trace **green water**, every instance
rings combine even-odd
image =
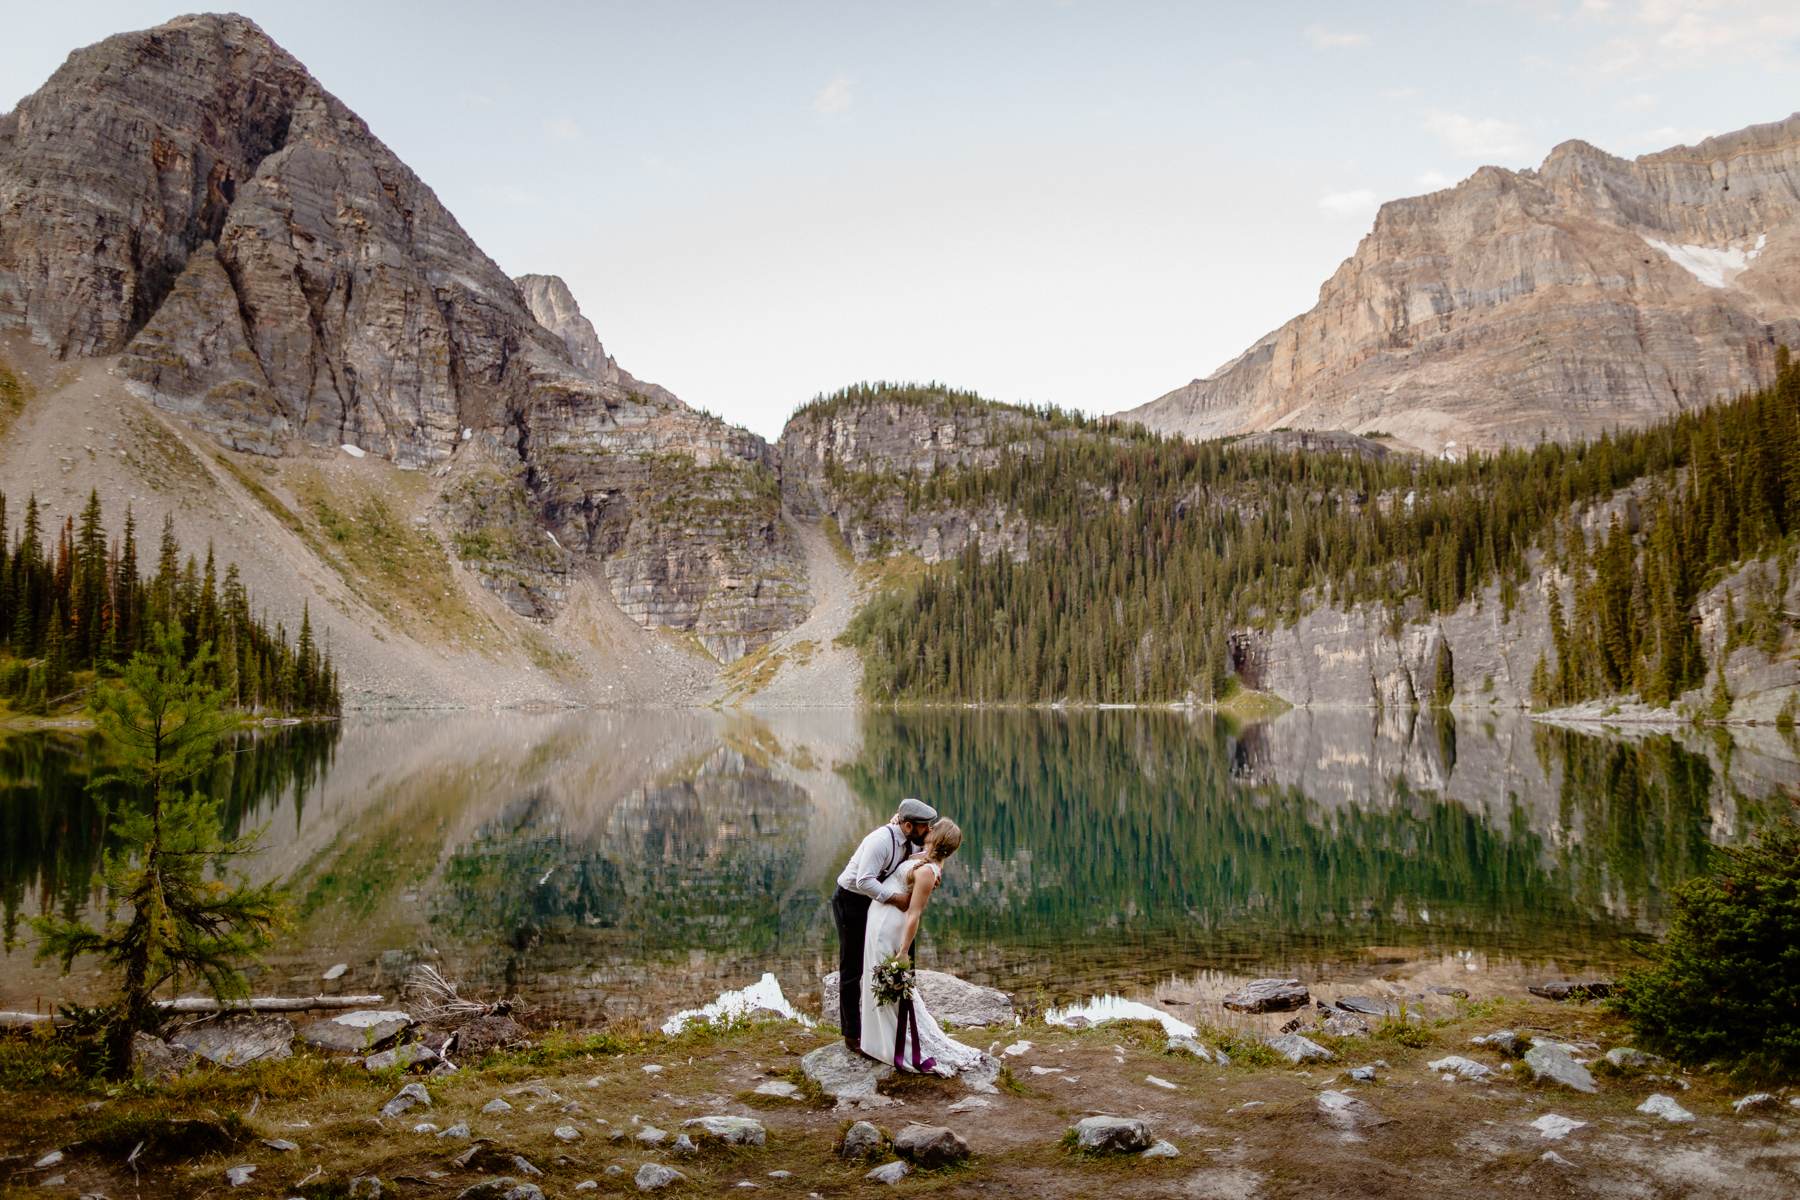
[[[276,731],[242,739],[210,782],[236,823],[267,829],[255,873],[288,880],[297,921],[262,969],[259,991],[317,991],[326,966],[350,965],[335,988],[392,992],[411,962],[429,960],[472,992],[510,991],[567,1015],[652,1016],[775,971],[792,997],[807,997],[836,954],[826,898],[850,847],[906,794],[925,796],[964,826],[964,843],[925,922],[924,962],[1048,1002],[1106,990],[1145,995],[1175,983],[1266,973],[1348,978],[1466,972],[1468,985],[1510,986],[1526,973],[1613,967],[1663,924],[1669,889],[1702,867],[1712,845],[1742,838],[1800,777],[1793,751],[1773,733],[1736,743],[1685,733],[1610,738],[1537,727],[1515,716],[1482,720],[1297,712],[1249,729],[1164,712],[680,713],[457,715]],[[0,1008],[32,1007],[97,990],[99,979],[33,965],[26,916],[89,906],[109,802],[84,790],[97,750],[84,738],[40,733],[0,740],[0,883],[7,934]]]

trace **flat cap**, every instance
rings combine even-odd
[[[929,805],[915,798],[906,798],[901,801],[898,810],[898,814],[901,819],[931,822],[935,822],[939,816],[938,812]]]

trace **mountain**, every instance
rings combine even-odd
[[[1424,451],[1591,438],[1610,428],[1636,426],[1771,382],[1777,344],[1800,340],[1800,113],[1786,119],[1627,161],[1575,140],[1556,147],[1536,171],[1484,167],[1454,188],[1383,204],[1371,231],[1320,290],[1319,302],[1214,372],[1120,415],[1157,430],[1203,438],[1288,427],[1387,433]]]
[[[94,385],[122,389],[180,422],[165,429],[190,446],[213,487],[268,510],[297,539],[290,571],[306,577],[323,559],[353,593],[371,591],[367,574],[340,545],[359,531],[322,519],[320,505],[342,518],[325,478],[348,470],[346,455],[425,475],[424,487],[369,478],[369,503],[391,507],[405,494],[407,518],[442,555],[455,588],[478,584],[514,611],[551,625],[583,595],[650,632],[673,631],[721,662],[737,658],[802,620],[809,605],[801,549],[781,519],[773,449],[762,439],[701,412],[617,367],[560,278],[508,276],[479,248],[431,190],[352,112],[249,19],[201,14],[76,50],[46,84],[0,120],[0,333],[42,406],[68,407],[18,436],[65,437],[76,413],[55,362],[103,363]],[[375,614],[324,596],[351,640],[375,626],[379,640],[432,641],[417,621],[390,631],[405,605]],[[141,475],[112,481],[142,508],[163,490]],[[589,695],[582,679],[549,673],[550,696]],[[6,460],[14,489],[41,456],[19,450]],[[107,422],[135,422],[135,409],[120,396],[101,406]],[[212,518],[216,504],[197,495],[173,504]],[[555,647],[533,657],[556,663],[594,648]],[[443,635],[427,648],[437,655],[469,652]],[[145,433],[107,428],[128,445]],[[262,594],[295,593],[279,579]]]

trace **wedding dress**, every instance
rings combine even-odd
[[[889,904],[872,904],[865,932],[863,972],[860,982],[862,1022],[861,1047],[865,1053],[908,1071],[928,1071],[948,1078],[983,1063],[983,1052],[948,1038],[916,988],[911,1003],[911,1024],[904,1033],[905,1045],[896,1045],[901,1035],[898,1003],[877,1004],[874,998],[873,972],[885,961],[899,952],[905,931],[906,911]],[[910,891],[913,871],[921,869],[941,873],[939,865],[917,858],[904,862],[895,875],[901,887]],[[916,1025],[918,1043],[915,1059],[912,1029]]]

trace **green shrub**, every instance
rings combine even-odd
[[[1716,849],[1713,870],[1682,885],[1673,895],[1674,918],[1665,939],[1651,952],[1649,964],[1624,972],[1609,1003],[1635,1026],[1646,1046],[1685,1062],[1727,1061],[1751,1074],[1791,1076],[1800,1072],[1800,822],[1791,814],[1762,829],[1746,847]]]

